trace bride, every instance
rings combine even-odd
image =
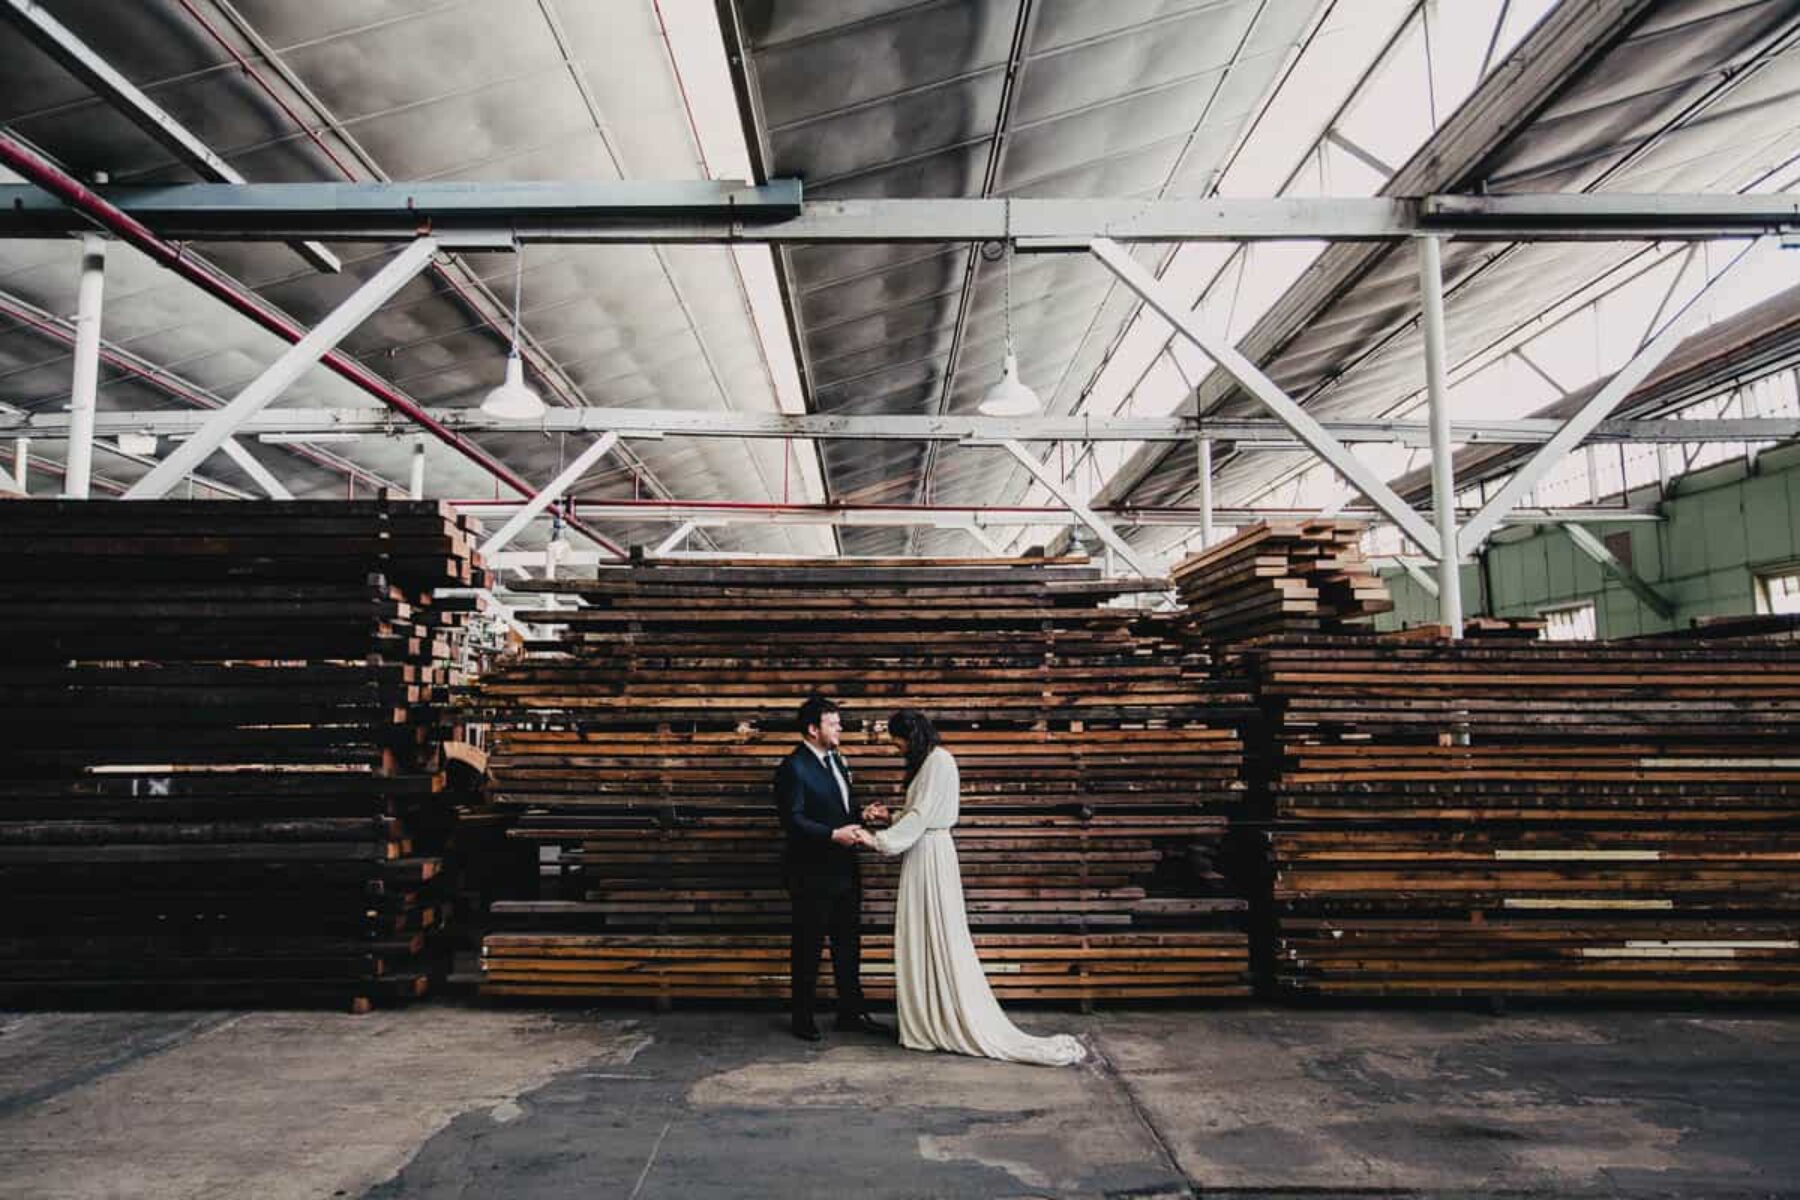
[[[907,791],[905,806],[889,827],[878,832],[859,831],[858,843],[888,856],[903,856],[893,937],[900,1040],[908,1049],[944,1051],[1038,1065],[1072,1065],[1084,1057],[1083,1045],[1067,1034],[1040,1038],[1022,1032],[1007,1019],[993,995],[976,952],[967,921],[958,859],[951,833],[959,811],[959,768],[929,720],[916,710],[899,710],[888,720],[888,734],[905,749]]]

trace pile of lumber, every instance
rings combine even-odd
[[[354,1008],[424,992],[433,966],[431,938],[447,914],[441,849],[450,832],[439,751],[448,692],[465,681],[452,667],[469,606],[436,606],[433,589],[481,583],[469,526],[435,503],[376,502],[22,502],[0,508],[0,549],[12,568],[0,587],[0,614],[11,635],[0,679],[0,899],[11,916],[0,942],[0,1002],[16,1005],[208,1003],[341,1003]]]
[[[842,565],[645,565],[600,571],[597,578],[530,585],[584,605],[517,614],[562,630],[483,678],[472,703],[492,728],[491,799],[519,814],[510,835],[539,847],[540,873],[491,909],[482,988],[488,994],[655,998],[785,995],[787,899],[778,874],[781,837],[770,795],[775,765],[797,744],[794,711],[815,690],[844,704],[845,751],[860,798],[901,807],[902,762],[878,726],[897,707],[920,708],[937,722],[962,769],[962,822],[957,835],[972,928],[999,993],[1014,999],[1190,998],[1246,994],[1245,906],[1218,869],[1219,848],[1243,791],[1238,723],[1249,709],[1243,690],[1209,679],[1199,654],[1167,651],[1163,628],[1107,600],[1161,583],[1105,581],[1083,561],[951,561]],[[871,936],[871,980],[879,978],[899,873],[892,860],[867,860],[864,914]]]
[[[1182,560],[1170,573],[1197,636],[1209,641],[1223,643],[1276,634],[1344,632],[1352,625],[1394,608],[1387,588],[1360,549],[1366,526],[1359,523],[1318,520],[1302,522],[1265,522],[1250,526],[1227,540]]]
[[[1522,996],[1764,999],[1791,996],[1800,970],[1800,647],[1678,640],[1609,643],[1445,642],[1386,643],[1346,638],[1298,638],[1246,648],[1266,712],[1277,984],[1293,993],[1329,996]]]

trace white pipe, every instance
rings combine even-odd
[[[1213,470],[1213,439],[1204,437],[1197,440],[1198,502],[1200,513],[1200,548],[1205,549],[1211,546],[1215,540]]]
[[[1434,517],[1438,543],[1437,566],[1439,621],[1449,629],[1451,638],[1463,637],[1463,610],[1456,525],[1455,494],[1448,392],[1440,242],[1436,236],[1418,238],[1420,284],[1431,441],[1431,470]]]
[[[78,289],[73,369],[70,408],[70,424],[63,493],[65,497],[86,499],[90,494],[105,262],[105,241],[98,233],[83,236],[81,270]]]
[[[411,471],[409,485],[409,494],[413,500],[422,500],[424,496],[425,450],[423,439],[415,440],[411,461]]]

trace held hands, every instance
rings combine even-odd
[[[874,835],[860,825],[846,825],[832,831],[831,839],[834,844],[846,847],[854,846],[866,849],[873,849],[876,845]]]
[[[890,819],[890,812],[886,804],[875,803],[864,806],[862,811],[865,822],[872,824],[887,824]]]

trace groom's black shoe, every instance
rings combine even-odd
[[[838,1019],[836,1025],[840,1031],[851,1031],[887,1037],[892,1037],[892,1030],[886,1025],[876,1020],[867,1013],[843,1014]]]
[[[822,1040],[822,1034],[815,1024],[809,1021],[805,1023],[794,1023],[791,1027],[791,1031],[795,1037],[801,1040],[811,1042],[818,1042]]]

